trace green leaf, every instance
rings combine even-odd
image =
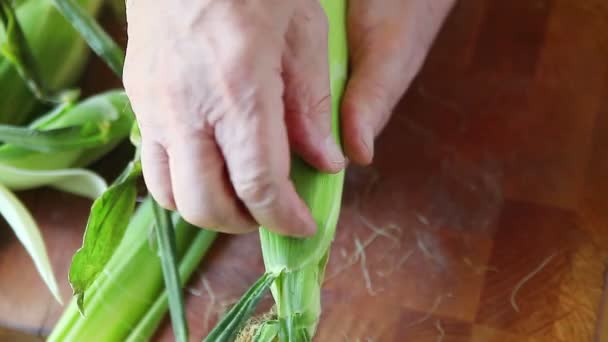
[[[125,57],[125,53],[101,27],[92,16],[87,13],[73,0],[52,0],[54,4],[59,11],[72,25],[81,35],[96,54],[101,57],[117,76],[122,77],[122,73]]]
[[[275,280],[279,277],[281,273],[274,273],[266,272],[262,277],[258,279],[233,307],[221,320],[204,340],[206,342],[229,342],[233,341],[235,337],[245,323],[250,317],[258,303]]]
[[[93,172],[83,169],[43,170],[31,170],[18,168],[0,163],[0,184],[12,190],[25,190],[35,188],[42,186],[49,186],[64,191],[92,199],[96,199],[101,196],[107,188],[105,180]]]
[[[164,280],[168,296],[170,314],[173,325],[174,334],[178,342],[188,342],[188,329],[183,298],[180,281],[176,251],[175,232],[169,211],[166,210],[153,200],[153,207],[155,219],[155,228]]]
[[[71,110],[76,106],[76,103],[80,96],[80,90],[73,90],[73,91],[66,100],[66,101],[58,105],[53,108],[47,113],[37,118],[30,123],[27,127],[41,129],[47,127],[52,126],[54,122],[61,119],[61,117]]]
[[[141,165],[139,161],[130,162],[128,167],[112,186],[99,198],[93,203],[83,240],[83,245],[76,253],[73,258],[69,273],[69,279],[78,303],[79,309],[84,316],[84,298],[85,292],[103,269],[121,240],[127,227],[135,206],[137,192],[136,185],[137,178],[141,175]]]
[[[0,21],[5,28],[6,36],[6,41],[0,45],[0,52],[15,69],[34,95],[41,101],[52,103],[61,103],[61,96],[55,96],[50,93],[40,76],[36,64],[35,59],[28,44],[13,7],[10,0],[0,0]]]
[[[48,153],[61,151],[92,148],[106,144],[109,140],[109,128],[111,123],[107,121],[89,122],[82,125],[65,127],[48,130],[41,130],[32,128],[7,125],[0,125],[0,142],[6,143],[21,147],[29,150]]]
[[[17,237],[21,242],[32,259],[40,275],[55,298],[59,303],[63,303],[61,297],[51,264],[38,226],[28,210],[12,192],[4,186],[0,185],[0,213],[5,219],[14,231]]]

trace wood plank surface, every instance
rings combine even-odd
[[[608,254],[608,5],[604,0],[461,0],[451,15],[419,76],[404,97],[378,143],[376,160],[370,168],[350,167],[347,173],[344,205],[323,291],[324,312],[316,341],[545,341],[578,342],[599,340],[607,326],[601,303],[606,301],[605,273]],[[193,341],[202,339],[219,316],[263,271],[257,234],[237,236],[222,236],[189,284],[187,292],[188,317]],[[45,289],[27,255],[6,226],[0,230],[0,326],[44,337],[62,312]],[[90,201],[45,189],[20,194],[41,224],[65,299],[71,295],[66,276],[70,258],[80,243]],[[94,59],[83,82],[88,92],[120,84]],[[166,321],[156,338],[160,341],[172,341],[171,328]],[[120,157],[112,156],[97,166],[111,170]],[[356,253],[355,240],[366,243],[365,257]],[[18,340],[11,335],[0,331],[0,340]],[[120,36],[122,25],[111,26]]]

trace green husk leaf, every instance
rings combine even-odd
[[[177,341],[184,342],[188,341],[188,329],[182,292],[179,277],[175,237],[175,233],[169,211],[164,209],[157,203],[153,200],[153,207],[155,219],[155,228],[159,252],[163,274],[168,296],[170,314],[173,325],[174,333]]]
[[[81,317],[74,298],[66,309],[49,337],[48,342],[115,341],[150,341],[157,327],[166,313],[168,305],[166,290],[163,283],[163,275],[160,259],[155,251],[151,250],[145,237],[152,228],[154,219],[151,197],[147,197],[139,206],[131,219],[122,241],[100,275],[88,290],[85,306],[87,317]],[[217,235],[216,232],[204,230],[191,225],[174,215],[177,250],[178,249],[180,281],[183,287],[191,275],[195,272],[200,261],[209,249]]]
[[[192,243],[180,261],[179,266],[180,283],[183,288],[187,281],[211,246],[218,234],[218,232],[202,229],[197,234]],[[144,317],[138,322],[136,327],[132,329],[126,341],[131,342],[149,340],[159,325],[168,307],[168,293],[166,288],[156,300],[152,306],[148,309]],[[187,224],[182,219],[180,224]]]
[[[274,233],[264,228],[260,229],[260,237],[266,271],[285,269],[271,288],[276,304],[280,330],[279,334],[281,341],[297,342],[310,340],[314,336],[321,311],[321,286],[330,246],[333,240],[341,205],[344,171],[334,174],[325,174],[313,168],[297,157],[292,157],[291,178],[299,195],[308,206],[318,228],[316,233],[313,237],[301,239],[289,237]],[[327,17],[329,25],[329,60],[332,102],[332,133],[336,142],[340,143],[340,104],[347,76],[348,56],[346,26],[347,0],[320,0]]]
[[[134,117],[125,93],[121,91],[110,91],[87,99],[75,105],[62,106],[29,125],[30,129],[46,131],[93,124],[104,124],[108,142],[92,148],[58,150],[54,152],[44,152],[34,151],[12,144],[5,144],[0,146],[0,163],[6,165],[21,169],[50,171],[85,166],[109,152],[118,144],[127,137],[134,121]]]
[[[61,296],[47,252],[45,245],[38,226],[26,207],[22,203],[10,190],[0,184],[0,213],[5,219],[14,231],[17,237],[21,242],[32,259],[38,272],[57,301],[62,304]]]
[[[262,324],[258,329],[256,333],[253,338],[253,342],[273,342],[277,339],[279,331],[279,322],[276,320],[271,320],[262,323]]]
[[[59,98],[51,95],[43,81],[39,75],[34,57],[29,46],[10,0],[0,0],[0,21],[4,26],[6,34],[6,41],[0,45],[0,52],[13,66],[32,92],[39,100],[51,103],[59,103]]]
[[[148,300],[158,293],[162,279],[160,262],[156,254],[150,251],[142,239],[152,227],[153,217],[152,204],[150,199],[145,199],[139,206],[131,218],[122,241],[101,273],[87,291],[87,300],[85,304],[87,316],[81,316],[74,297],[64,312],[48,338],[48,342],[55,341],[65,342],[72,341],[122,341],[124,335],[130,328],[145,309]],[[122,306],[129,309],[117,310]],[[124,333],[118,335],[117,331]]]
[[[0,142],[7,143],[24,148],[29,150],[48,153],[53,152],[69,150],[92,148],[106,144],[109,140],[109,126],[111,122],[89,122],[82,125],[65,127],[48,130],[41,130],[32,128],[7,125],[0,125]]]
[[[131,126],[134,120],[126,95],[120,91],[111,91],[87,99],[77,104],[68,103],[60,106],[34,122],[23,131],[32,130],[43,132],[61,132],[61,129],[103,124],[107,143],[91,148],[71,149],[52,152],[45,152],[33,151],[14,144],[7,144],[0,146],[0,183],[12,190],[25,190],[47,185],[65,191],[95,199],[107,188],[105,181],[93,172],[81,169],[73,169],[72,167],[83,166],[105,154],[128,135]],[[53,137],[55,141],[50,143],[61,147],[62,134]]]
[[[101,196],[107,188],[105,180],[93,172],[83,169],[42,170],[31,170],[18,168],[7,165],[0,162],[0,184],[12,190],[23,190],[30,189],[42,186],[49,186],[57,189],[63,191],[86,197],[94,200]]]
[[[258,279],[222,319],[218,323],[204,340],[206,342],[232,342],[242,327],[250,317],[258,303],[275,280],[279,277],[281,273],[266,272],[263,276]]]
[[[96,54],[101,57],[116,75],[121,77],[125,58],[125,53],[101,27],[92,16],[85,12],[78,3],[73,0],[52,0],[57,9],[64,15],[72,25],[81,35]]]
[[[94,199],[102,195],[107,188],[106,181],[91,171],[71,167],[85,165],[106,153],[128,135],[129,128],[133,121],[133,116],[124,93],[114,91],[95,96],[78,104],[70,103],[77,98],[77,92],[72,92],[67,102],[36,121],[26,128],[20,128],[9,126],[0,126],[0,135],[7,137],[6,141],[16,143],[0,145],[0,184],[11,190],[24,190],[44,186],[50,186],[60,190]],[[67,145],[69,136],[64,134],[53,135],[66,128],[82,127],[106,122],[108,127],[104,127],[107,143],[75,149],[62,149]],[[26,139],[29,131],[53,133],[45,137],[56,141],[55,146],[63,146],[59,150],[43,152],[24,148],[20,142],[22,133]],[[43,265],[38,260],[43,254],[31,254],[37,265]],[[35,224],[30,229],[39,230]],[[41,136],[35,136],[31,138],[37,140]],[[41,141],[39,146],[43,146]]]
[[[71,168],[85,165],[105,154],[128,135],[131,126],[134,118],[125,93],[120,91],[110,91],[87,99],[77,104],[67,103],[59,107],[32,123],[23,131],[32,130],[43,132],[60,132],[65,128],[82,127],[88,125],[103,125],[107,143],[91,148],[71,149],[52,152],[45,152],[33,151],[14,144],[7,144],[0,146],[0,183],[12,190],[25,190],[47,185],[69,192],[95,199],[107,188],[105,181],[91,171]],[[57,141],[49,142],[60,147],[63,133],[52,138]]]
[[[127,227],[134,210],[137,192],[136,185],[137,178],[141,175],[141,164],[138,160],[131,163],[113,185],[99,198],[93,204],[83,239],[83,245],[76,253],[73,258],[69,273],[69,279],[80,310],[84,316],[84,298],[85,292],[91,285],[97,276],[103,269],[121,240]]]

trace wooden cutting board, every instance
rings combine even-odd
[[[324,313],[316,341],[560,341],[567,342],[592,341],[606,331],[606,314],[600,315],[608,248],[608,26],[608,3],[604,0],[464,0],[459,3],[439,37],[423,70],[395,111],[395,115],[378,141],[376,161],[372,167],[348,169],[344,205],[323,292]],[[263,271],[256,234],[220,238],[187,287],[188,314],[193,342],[202,338],[218,317]],[[23,249],[6,226],[0,233],[0,325],[38,335],[47,334],[62,311],[43,286]],[[66,280],[70,257],[79,245],[90,202],[46,189],[21,194],[41,224],[66,299],[71,294]],[[83,81],[89,91],[118,84],[97,60]],[[156,339],[172,341],[171,329],[165,324]],[[99,165],[111,168],[119,157],[112,157]],[[355,240],[365,245],[365,254],[356,253]],[[119,35],[123,25],[112,25]]]

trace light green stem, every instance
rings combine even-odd
[[[206,230],[201,230],[197,235],[180,262],[179,271],[181,285],[184,286],[192,274],[196,269],[198,265],[207,252],[218,235],[217,232]],[[151,338],[165,314],[168,308],[167,291],[163,290],[161,294],[132,331],[126,341],[146,341]]]

